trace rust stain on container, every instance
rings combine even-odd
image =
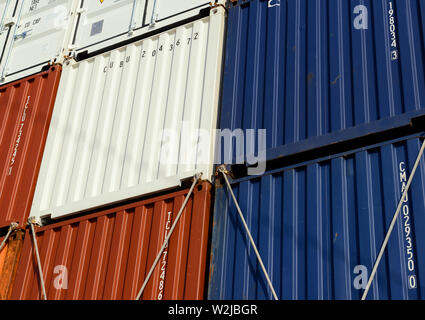
[[[13,222],[19,222],[21,226],[25,225],[30,210],[34,192],[50,122],[61,72],[61,66],[52,66],[49,70],[0,87],[0,208],[0,228],[8,226]]]
[[[49,300],[126,300],[135,299],[150,268],[163,243],[167,231],[173,222],[189,190],[183,190],[177,192],[124,205],[40,228],[36,231],[47,295]],[[142,297],[145,300],[179,300],[183,299],[192,300],[203,299],[205,294],[205,280],[212,187],[210,183],[204,182],[196,187],[171,237],[167,248],[149,281]],[[41,291],[31,237],[27,233],[11,299],[41,299]]]
[[[19,229],[13,232],[8,240],[6,245],[0,253],[0,300],[7,300],[10,298],[12,286],[14,282],[15,277],[18,266],[20,255],[22,249],[24,236],[25,232]],[[1,237],[0,242],[4,239]]]

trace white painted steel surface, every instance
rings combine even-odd
[[[16,6],[17,6],[17,0],[0,0],[0,33],[3,34],[5,30],[7,32],[8,28],[14,24],[12,19],[14,15]]]
[[[4,58],[5,60],[5,55],[7,47],[10,42],[11,38],[11,32],[15,23],[14,14],[17,4],[17,0],[0,0],[0,65]]]
[[[213,172],[214,146],[221,78],[225,17],[225,11],[222,7],[211,10],[210,16],[152,37],[80,62],[64,66],[32,208],[31,216],[56,218],[179,186],[182,180],[192,177],[196,172],[203,172],[203,179],[211,180]],[[193,161],[183,160],[192,151],[196,142],[190,130],[204,129],[207,134],[202,136]],[[166,153],[171,144],[178,154]],[[171,136],[164,135],[163,129],[171,130]]]
[[[107,40],[120,34],[126,34],[130,30],[130,26],[132,19],[132,15],[134,18],[134,27],[140,27],[143,16],[144,7],[145,0],[117,0],[113,1],[109,0],[99,1],[92,1],[84,0],[80,5],[79,16],[73,46],[78,50]],[[135,8],[133,16],[133,7]],[[138,20],[139,25],[136,24]]]
[[[183,13],[194,9],[208,6],[210,2],[214,2],[215,1],[195,0],[174,1],[166,0],[157,0],[155,9],[155,0],[149,0],[147,8],[147,16],[144,24],[151,23],[151,19],[152,15],[155,15],[155,20],[158,21],[171,18],[172,17],[179,13]]]
[[[62,62],[64,57],[68,51],[68,46],[74,23],[75,10],[79,0],[19,0],[17,5],[15,17],[16,23],[11,31],[10,38],[10,43],[4,54],[3,58],[0,65],[0,71],[5,78],[0,83],[4,84],[40,71],[42,67],[46,65],[50,62]]]
[[[102,2],[98,0],[83,0],[80,5],[78,21],[72,45],[73,50],[77,53],[86,51],[90,53],[115,45],[130,39],[159,29],[198,15],[201,9],[211,7],[210,3],[219,4],[224,4],[225,0],[215,0],[211,1],[201,0],[186,0],[182,1],[170,0],[105,0]]]

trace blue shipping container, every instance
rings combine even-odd
[[[377,256],[423,142],[423,137],[411,136],[405,138],[290,167],[283,168],[258,177],[250,177],[230,181],[276,291],[279,299],[360,299]],[[422,158],[411,187],[368,295],[368,299],[425,299],[425,162]],[[270,299],[271,294],[226,186],[217,186],[216,191],[208,299]]]
[[[221,129],[267,129],[267,159],[269,160],[331,144],[385,131],[395,127],[409,126],[411,119],[425,115],[425,22],[425,0],[252,0],[239,2],[229,6],[226,55],[223,90],[221,124]]]

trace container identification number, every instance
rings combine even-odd
[[[31,96],[28,96],[21,118],[21,120],[18,127],[19,128],[17,137],[15,141],[15,144],[13,153],[11,158],[10,163],[8,174],[8,176],[12,175],[12,170],[15,163],[22,137],[24,128],[25,122],[27,118],[27,111],[29,107],[29,104]]]
[[[404,221],[403,225],[406,247],[407,265],[409,273],[408,276],[408,288],[413,289],[417,287],[417,284],[415,272],[415,263],[413,259],[413,252],[411,231],[409,206],[408,203],[408,196],[407,194],[403,201],[402,211],[403,213],[402,220]],[[400,191],[403,193],[406,187],[407,179],[405,164],[404,162],[400,162],[399,167],[400,182],[402,186]]]
[[[172,51],[176,48],[180,46],[181,46],[182,42],[186,42],[187,45],[189,45],[192,40],[198,40],[199,38],[199,33],[194,33],[193,38],[191,37],[186,38],[185,40],[179,39],[174,43],[176,44],[170,44],[168,48],[168,51]],[[151,56],[154,57],[160,52],[164,51],[164,46],[165,45],[161,44],[158,49],[156,49],[151,52]],[[148,52],[146,50],[142,50],[141,57],[144,58],[148,55]]]
[[[390,8],[388,12],[389,16],[389,21],[390,27],[389,25],[390,31],[390,35],[391,45],[390,43],[391,49],[391,60],[393,61],[398,60],[399,56],[397,46],[397,39],[396,30],[395,19],[394,15],[395,11],[393,6],[393,2],[389,2],[389,8]]]
[[[156,57],[160,51],[161,52],[166,51],[168,46],[168,51],[172,52],[173,50],[182,45],[182,42],[185,42],[188,46],[192,40],[195,41],[199,39],[199,33],[197,32],[193,34],[193,37],[189,37],[184,40],[180,39],[177,39],[176,43],[170,44],[169,45],[169,46],[162,44],[156,49],[152,50],[152,52],[147,52],[146,50],[142,50],[141,53],[141,58],[145,58],[149,56],[154,57]],[[132,57],[128,56],[125,58],[126,59],[119,62],[119,68],[123,68],[125,63],[129,63],[131,58]],[[113,68],[115,64],[112,60],[107,67],[106,65],[103,70],[104,73],[107,73],[109,69]]]
[[[164,285],[166,273],[167,260],[168,248],[168,243],[167,243],[162,256],[160,268],[161,273],[160,275],[158,287],[158,293],[157,300],[162,300],[163,298]],[[165,233],[164,240],[165,240],[171,227],[171,217],[172,213],[168,211],[167,217],[167,221],[165,227]]]

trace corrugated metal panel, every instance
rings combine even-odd
[[[190,18],[197,17],[202,9],[211,7],[210,3],[217,4],[224,4],[224,0],[207,1],[205,0],[187,0],[183,1],[167,0],[156,1],[150,0],[117,0],[115,1],[82,1],[80,7],[81,8],[73,44],[73,49],[78,53],[85,51],[91,53],[117,44],[124,41],[157,31]]]
[[[18,266],[20,256],[25,232],[19,229],[13,232],[10,236],[5,246],[0,253],[0,300],[8,300],[10,297],[16,273]],[[0,243],[4,238],[5,237],[0,237]]]
[[[425,2],[420,0],[343,1],[339,0],[283,0],[277,1],[253,0],[240,5],[229,7],[226,57],[221,119],[221,127],[233,129],[267,129],[267,146],[269,159],[315,148],[345,139],[350,139],[399,126],[409,125],[411,118],[425,114],[424,24]],[[309,143],[300,144],[306,139],[310,139]],[[395,27],[395,34],[390,33]]]
[[[161,34],[78,63],[71,63],[64,68],[33,204],[31,216],[49,216],[53,218],[79,212],[124,200],[179,186],[182,179],[191,178],[196,172],[203,172],[203,178],[209,180],[213,175],[214,143],[214,133],[217,123],[225,13],[223,8],[212,9],[211,16]],[[201,136],[197,146],[197,130],[203,130],[210,137]]]
[[[73,45],[75,46],[77,51],[102,42],[119,35],[124,35],[126,40],[132,36],[124,34],[129,32],[132,19],[140,24],[142,18],[138,16],[143,14],[146,0],[119,0],[117,1],[81,1],[79,19],[76,29]]]
[[[39,246],[48,299],[65,300],[100,299],[107,300],[135,299],[148,272],[165,238],[165,233],[180,209],[189,190],[184,190],[175,193],[123,206],[75,219],[43,227],[37,230],[37,241]],[[144,292],[142,299],[150,300],[165,299],[169,300],[192,299],[202,299],[204,295],[211,194],[212,187],[207,181],[196,187],[169,242],[165,255],[156,268]],[[11,299],[41,299],[41,293],[31,237],[27,233]],[[161,277],[163,269],[166,274]]]
[[[31,1],[19,0],[16,9],[15,19],[16,23],[10,31],[10,41],[0,65],[0,73],[4,78],[0,80],[1,85],[41,71],[50,62],[62,63],[64,55],[69,51],[67,49],[74,22],[74,12],[77,4],[75,0],[45,0]]]
[[[259,177],[253,177],[233,182],[233,188],[277,293],[280,299],[360,299],[382,243],[398,204],[401,194],[420,149],[423,139],[412,137],[334,157],[271,172]],[[368,299],[425,299],[425,243],[423,236],[425,225],[425,161],[422,159],[393,232],[369,294]],[[216,191],[209,290],[209,299],[270,299],[271,294],[227,190],[219,186]]]
[[[0,228],[7,226],[12,222],[18,222],[24,227],[29,214],[48,130],[61,72],[61,66],[52,66],[49,71],[0,87],[0,151],[0,198]]]

